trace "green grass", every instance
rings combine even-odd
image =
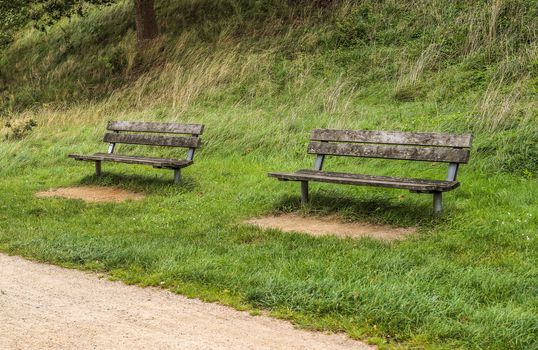
[[[23,141],[5,142],[1,145],[3,177],[0,188],[0,250],[62,265],[109,272],[114,277],[130,283],[161,286],[191,296],[224,303],[243,309],[267,309],[277,316],[291,319],[307,328],[342,330],[357,338],[409,347],[530,349],[537,347],[538,306],[536,297],[538,288],[537,209],[538,182],[509,174],[484,174],[476,164],[462,167],[460,179],[463,187],[445,195],[445,215],[437,221],[431,216],[431,196],[414,194],[403,191],[322,184],[312,186],[313,202],[309,208],[300,209],[298,183],[282,183],[266,177],[266,171],[291,170],[312,165],[313,159],[305,155],[304,148],[310,125],[304,125],[296,134],[304,145],[289,148],[283,141],[278,152],[263,150],[239,153],[240,141],[211,145],[220,136],[222,120],[202,117],[198,120],[207,123],[207,148],[197,155],[196,164],[184,171],[184,182],[179,186],[172,186],[172,172],[124,165],[104,164],[105,177],[94,178],[92,164],[76,162],[64,157],[69,151],[94,152],[107,146],[99,142],[103,123],[79,127],[43,127]],[[265,231],[241,224],[245,219],[259,215],[296,210],[306,215],[336,213],[349,220],[418,227],[418,234],[404,241],[389,243],[368,239],[353,240],[282,233],[276,230]],[[145,192],[147,199],[121,204],[89,204],[77,200],[37,199],[33,193],[47,188],[95,184]],[[445,167],[422,163],[402,167],[399,161],[328,160],[327,169],[342,169],[370,173],[438,177],[445,173]],[[262,144],[266,138],[279,140],[279,124],[253,131]],[[160,154],[172,155],[174,150]]]
[[[130,1],[90,10],[85,17],[60,22],[44,34],[27,28],[17,33],[14,42],[0,52],[0,118],[11,123],[0,131],[0,251],[72,267],[103,271],[124,282],[160,286],[187,295],[220,302],[258,314],[263,309],[308,328],[343,331],[356,338],[395,348],[538,349],[538,208],[535,203],[538,193],[537,25],[535,0],[514,0],[497,2],[387,1],[373,3],[342,1],[326,8],[305,7],[304,2],[183,0],[157,3],[162,39],[145,53],[137,52]],[[289,171],[312,166],[313,160],[305,151],[311,129],[321,127],[380,130],[471,132],[475,135],[470,164],[461,168],[462,187],[444,196],[445,215],[439,220],[431,216],[431,196],[395,190],[312,184],[313,204],[301,209],[298,183],[280,183],[265,176],[268,171]],[[103,164],[104,177],[94,178],[92,165],[67,159],[65,154],[103,151],[107,147],[100,142],[107,119],[200,122],[206,124],[203,149],[196,157],[196,164],[184,171],[184,183],[172,186],[172,172],[125,165]],[[369,239],[352,240],[265,231],[241,224],[246,218],[293,210],[305,215],[339,214],[345,220],[418,227],[418,234],[404,241],[388,243]],[[36,190],[93,183],[146,193],[144,201],[119,204],[90,204],[74,200],[35,198]],[[447,166],[393,161],[327,159],[326,168],[384,175],[444,178]],[[143,150],[124,146],[120,151],[176,157],[178,150]]]
[[[4,120],[58,110],[85,109],[85,105],[98,105],[91,119],[101,120],[106,115],[123,115],[135,111],[172,109],[175,115],[202,115],[219,109],[236,107],[247,112],[246,117],[263,117],[267,123],[288,123],[288,133],[292,136],[303,118],[314,120],[318,114],[329,116],[340,126],[350,127],[359,124],[369,127],[398,126],[407,130],[414,130],[424,122],[428,128],[443,131],[471,132],[481,135],[481,156],[489,170],[531,175],[538,171],[538,111],[536,100],[538,89],[538,26],[536,1],[520,0],[464,3],[419,0],[382,2],[368,5],[360,2],[342,1],[326,8],[317,8],[300,1],[266,0],[259,2],[236,0],[156,2],[162,38],[146,52],[137,51],[131,2],[122,0],[110,7],[89,9],[85,17],[61,21],[44,34],[31,29],[20,31],[12,45],[0,50],[0,118]],[[388,113],[372,119],[372,113],[355,104],[357,100],[384,105]],[[405,115],[397,115],[405,104]],[[258,144],[247,139],[243,143]],[[238,128],[248,124],[235,123]]]

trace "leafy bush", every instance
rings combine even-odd
[[[28,8],[29,10],[29,1],[19,0],[0,0],[0,49],[10,44],[13,40],[14,34],[29,21]]]
[[[14,139],[18,140],[23,138],[30,134],[37,125],[37,122],[33,119],[28,117],[26,118],[21,118],[13,120],[10,120],[5,123],[5,128],[7,129],[7,133],[5,135],[5,139]]]
[[[362,4],[354,9],[349,14],[338,19],[336,23],[336,41],[340,46],[349,47],[356,45],[363,45],[372,42],[375,37],[376,23],[376,19],[374,14],[372,14],[372,9],[370,5],[366,4]]]

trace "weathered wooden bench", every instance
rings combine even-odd
[[[352,130],[315,129],[312,133],[311,141],[308,147],[307,153],[317,155],[314,170],[300,170],[294,173],[269,173],[268,176],[284,181],[301,181],[301,198],[303,204],[308,202],[308,181],[331,183],[404,189],[417,193],[428,193],[433,194],[434,212],[438,215],[442,210],[442,193],[455,189],[460,185],[456,180],[459,164],[468,162],[472,138],[472,134],[418,133]],[[437,180],[381,176],[322,171],[325,156],[334,156],[343,156],[392,159],[449,163],[447,180]]]
[[[96,175],[101,175],[101,162],[105,161],[132,164],[148,165],[157,168],[170,169],[174,170],[174,180],[176,184],[180,181],[181,169],[193,164],[194,153],[197,148],[201,147],[201,141],[200,136],[203,132],[204,126],[199,124],[185,124],[150,122],[109,121],[106,129],[112,132],[105,133],[103,141],[109,143],[108,153],[97,153],[90,155],[69,154],[68,157],[83,161],[91,161],[95,162],[95,167]],[[167,146],[188,148],[186,159],[177,159],[148,157],[132,155],[127,155],[114,153],[117,143],[127,144],[157,146]],[[183,136],[160,135],[162,134],[183,134]]]

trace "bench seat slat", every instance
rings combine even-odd
[[[134,134],[128,134],[106,133],[104,137],[105,142],[113,143],[136,144],[144,145],[165,146],[177,147],[196,148],[201,147],[201,142],[200,138],[191,136],[187,137],[168,136],[160,135]]]
[[[406,145],[427,146],[434,146],[464,148],[471,148],[472,134],[458,134],[414,132],[367,131],[365,130],[347,130],[325,129],[313,129],[311,140],[318,141],[341,142],[371,143],[384,144]]]
[[[107,126],[107,130],[116,131],[144,132],[167,133],[184,134],[201,135],[203,132],[204,126],[200,124],[185,124],[171,123],[149,122],[140,122],[118,121],[110,121]]]
[[[96,153],[92,155],[85,155],[69,154],[68,156],[77,160],[90,161],[109,161],[123,163],[149,165],[158,168],[170,168],[177,169],[185,167],[192,164],[194,161],[175,159],[165,158],[147,157],[128,155],[101,153]]]
[[[268,176],[276,178],[280,180],[299,181],[308,181],[355,185],[381,187],[404,189],[412,191],[425,192],[443,192],[453,190],[459,186],[459,182],[455,181],[431,180],[407,178],[401,178],[385,176],[379,176],[359,174],[354,174],[335,172],[331,172],[303,169],[293,173],[269,173]]]
[[[314,154],[348,156],[372,158],[379,158],[424,161],[455,163],[467,163],[469,158],[469,149],[430,147],[402,146],[398,145],[369,145],[349,143],[333,143],[316,141],[312,141],[309,145],[307,153]]]

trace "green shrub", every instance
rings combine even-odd
[[[336,23],[336,40],[339,46],[348,47],[367,44],[373,41],[375,34],[376,17],[372,12],[372,7],[367,4],[361,4],[361,5],[353,9],[350,14],[339,18]]]
[[[5,138],[15,140],[21,139],[25,137],[30,134],[37,125],[37,123],[34,119],[30,118],[20,118],[18,119],[10,120],[5,123],[5,127],[7,131],[5,134]]]

